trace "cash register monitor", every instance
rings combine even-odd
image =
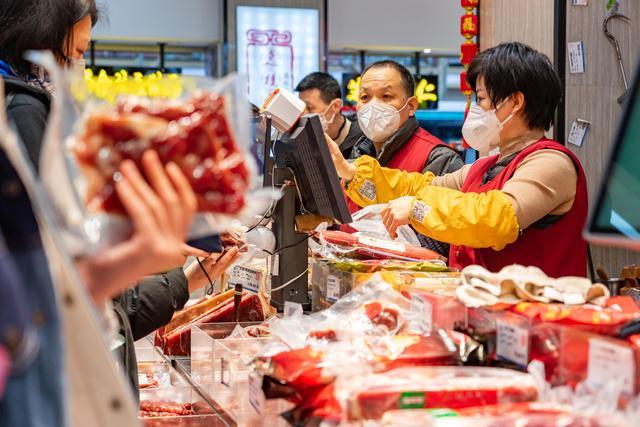
[[[340,223],[346,224],[352,221],[344,194],[324,136],[318,114],[302,116],[294,128],[274,143],[273,150],[277,168],[290,168],[294,174],[301,201],[300,208],[300,213],[313,213],[334,219]]]
[[[594,243],[628,248],[640,251],[640,98],[638,94],[640,83],[640,62],[636,68],[635,77],[627,95],[627,102],[623,112],[610,158],[607,165],[585,236],[587,240]]]

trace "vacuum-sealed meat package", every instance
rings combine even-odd
[[[244,85],[241,77],[233,75],[217,80],[195,77],[154,75],[148,78],[141,75],[131,79],[125,75],[114,81],[105,75],[92,80],[70,82],[70,74],[56,66],[53,56],[37,52],[31,59],[48,70],[56,90],[41,153],[40,174],[64,240],[72,255],[93,254],[128,239],[133,229],[115,189],[122,161],[132,160],[145,176],[140,160],[147,150],[154,150],[163,164],[175,164],[187,178],[197,198],[197,211],[188,238],[195,239],[223,232],[238,222],[264,212],[275,198],[273,190],[254,188],[256,173],[255,160],[251,154],[250,109],[243,90]],[[252,203],[245,203],[250,196]]]
[[[443,408],[454,409],[504,403],[525,402],[536,400],[538,392],[532,376],[514,371],[497,368],[445,367],[412,367],[397,369],[382,373],[360,378],[360,381],[352,379],[336,387],[339,400],[344,398],[349,418],[354,420],[365,419],[380,419],[386,411],[400,409]]]

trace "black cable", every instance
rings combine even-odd
[[[318,234],[315,232],[313,233],[308,235],[301,239],[300,241],[277,249],[273,252],[265,251],[267,250],[261,250],[264,252],[272,256],[277,254],[287,249],[292,248],[299,245],[307,240],[312,237],[316,236]]]
[[[207,295],[211,295],[213,294],[214,284],[212,280],[207,271],[198,257],[196,257],[196,259],[198,263],[200,268],[207,278],[209,282],[209,285],[205,291],[206,296]]]

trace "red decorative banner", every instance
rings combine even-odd
[[[467,100],[465,112],[465,120],[470,107],[473,91],[467,80],[467,71],[471,63],[476,56],[479,50],[477,40],[473,39],[479,35],[479,22],[477,14],[475,12],[479,5],[479,0],[461,0],[461,6],[465,9],[466,13],[461,17],[460,24],[460,33],[466,39],[465,43],[461,45],[460,55],[461,63],[465,67],[465,71],[460,74],[460,90],[466,96]],[[463,148],[469,148],[463,137]]]

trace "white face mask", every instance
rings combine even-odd
[[[496,112],[504,103],[504,102],[492,110],[485,110],[477,104],[471,107],[463,126],[462,133],[467,143],[474,149],[481,152],[486,153],[498,147],[500,140],[500,133],[506,123],[513,117],[513,112],[501,123],[497,117]]]
[[[398,131],[400,124],[400,113],[408,105],[409,99],[400,110],[388,104],[374,100],[370,102],[359,107],[357,111],[358,122],[362,131],[367,137],[371,141],[380,143],[385,141],[391,136]]]
[[[67,68],[72,75],[72,79],[77,79],[83,81],[86,67],[86,61],[83,59],[67,58]]]
[[[334,113],[330,120],[327,120],[326,117],[327,112],[332,108],[333,102],[332,102],[323,113],[319,115],[319,118],[324,132],[327,133],[328,129],[335,119],[336,115],[336,113]]]

